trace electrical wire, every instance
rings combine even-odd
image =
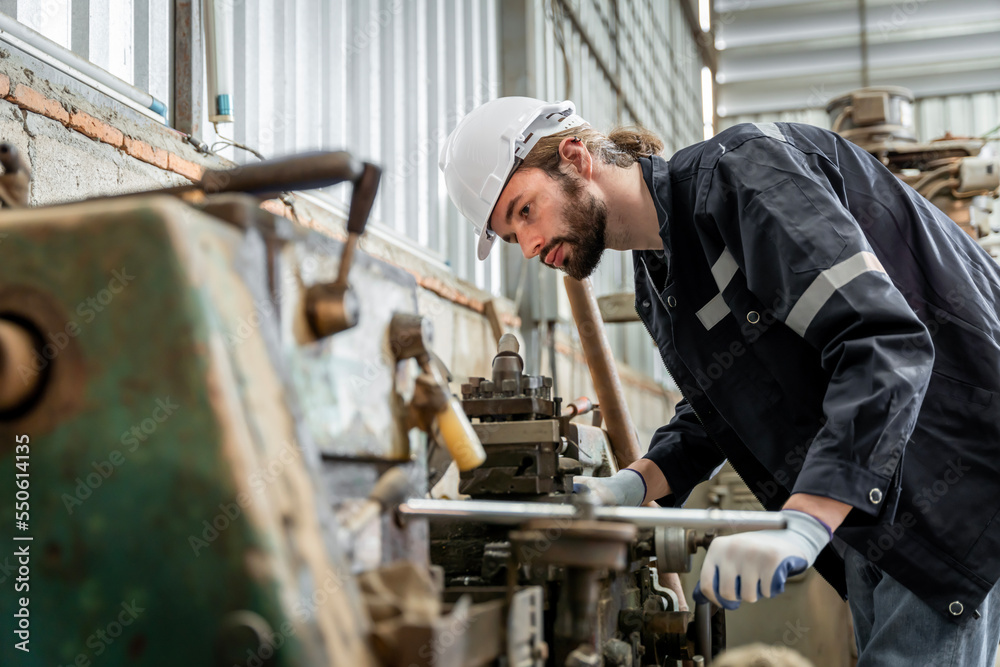
[[[251,147],[228,138],[221,135],[218,130],[218,122],[213,123],[218,140],[209,147],[209,152],[216,154],[227,146],[231,146],[249,152],[262,161],[266,159],[263,154]],[[215,147],[220,145],[220,149]]]
[[[1000,125],[996,126],[979,137],[977,138],[984,140],[988,139],[991,135],[1000,132]]]

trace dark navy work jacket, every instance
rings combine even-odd
[[[636,308],[658,346],[663,361],[684,395],[671,422],[657,430],[646,456],[662,470],[673,492],[660,502],[676,506],[726,458],[767,509],[778,510],[793,491],[836,499],[855,508],[835,534],[835,543],[850,545],[947,617],[960,622],[971,617],[1000,574],[1000,267],[965,232],[867,153],[830,131],[793,123],[741,124],[665,159],[640,159],[643,175],[657,208],[664,251],[634,251]],[[844,595],[843,563],[831,544],[815,566]]]

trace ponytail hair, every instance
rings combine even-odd
[[[637,126],[614,128],[608,135],[608,140],[616,146],[618,150],[630,156],[633,161],[640,157],[647,157],[660,154],[664,147],[662,140],[652,132]]]
[[[559,167],[561,158],[558,150],[561,141],[567,137],[577,137],[587,148],[592,155],[603,162],[622,168],[630,167],[639,157],[648,157],[659,154],[665,148],[662,140],[653,133],[641,127],[633,126],[615,128],[605,135],[587,126],[580,126],[549,135],[539,140],[522,162],[520,168],[539,168],[553,178],[561,180],[564,176]]]

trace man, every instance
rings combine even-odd
[[[783,511],[788,528],[716,538],[710,546],[695,594],[728,608],[782,593],[786,577],[813,565],[850,602],[861,656],[858,665],[993,665],[1000,627],[1000,329],[998,265],[943,214],[903,184],[867,153],[833,133],[803,124],[743,124],[661,160],[659,139],[643,131],[617,130],[606,137],[587,125],[570,102],[552,105],[528,98],[500,98],[467,114],[442,147],[441,164],[450,196],[479,231],[478,256],[484,260],[496,238],[519,244],[523,252],[580,279],[593,272],[605,248],[633,251],[637,311],[656,342],[664,363],[684,395],[671,422],[658,430],[645,457],[609,479],[590,481],[600,494],[620,504],[638,505],[649,500],[676,507],[727,458],[767,509]]]

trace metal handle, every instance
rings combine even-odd
[[[593,517],[602,520],[626,522],[645,528],[666,527],[681,527],[699,530],[711,530],[721,534],[762,530],[782,529],[786,527],[786,519],[778,512],[627,507],[612,507],[600,506],[593,508]],[[432,499],[412,499],[398,506],[398,513],[402,520],[409,518],[426,518],[432,520],[464,520],[505,525],[518,525],[534,519],[568,519],[585,518],[574,505],[541,503],[474,500],[461,501]]]
[[[260,194],[294,190],[305,190],[326,187],[345,181],[358,183],[365,173],[365,164],[347,152],[314,152],[245,165],[227,170],[210,170],[205,172],[198,188],[209,194],[224,192],[244,192],[252,194]]]

